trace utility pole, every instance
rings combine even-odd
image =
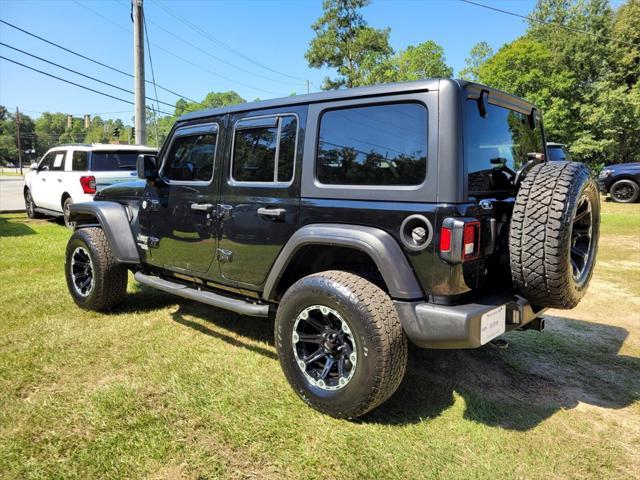
[[[22,156],[20,128],[20,123],[21,121],[18,107],[16,107],[16,125],[17,143],[18,157],[19,161],[20,175],[24,174],[23,173],[22,162]]]
[[[144,61],[144,23],[143,0],[132,0],[133,25],[134,43],[134,62],[135,106],[135,143],[140,145],[145,144],[147,140],[146,136],[145,103],[145,84]]]

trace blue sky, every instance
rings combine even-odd
[[[305,79],[310,80],[312,92],[317,90],[327,72],[309,68],[303,56],[313,35],[310,25],[322,14],[321,0],[276,1],[260,0],[173,1],[167,0],[144,0],[153,62],[157,83],[188,97],[200,100],[210,91],[234,90],[249,101],[259,97],[263,99],[306,92]],[[447,63],[459,72],[470,49],[477,41],[486,40],[495,50],[525,32],[525,21],[453,0],[376,0],[362,12],[369,24],[378,28],[391,27],[391,44],[396,50],[431,39],[444,47]],[[125,71],[132,71],[132,39],[129,0],[0,0],[0,18],[78,52]],[[133,106],[81,90],[0,59],[0,104],[12,109],[18,106],[29,115],[38,116],[39,111],[61,111],[77,115],[101,113],[104,118],[120,117],[129,122]],[[133,79],[73,56],[4,25],[0,25],[0,41],[127,89],[133,90]],[[0,45],[0,55],[117,96],[132,100],[133,95],[87,80]],[[535,0],[483,0],[484,3],[525,15],[533,9]],[[163,5],[240,53],[273,70],[265,69],[230,51],[185,25],[167,11]],[[177,97],[159,90],[159,98],[173,105]],[[203,50],[198,50],[161,29],[166,30]],[[148,85],[147,96],[154,96]],[[147,66],[147,80],[152,78]]]

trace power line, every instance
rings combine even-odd
[[[158,98],[153,65],[150,46],[149,43],[149,37],[147,29],[146,17],[147,16],[143,14],[142,18],[145,37],[149,57],[149,61],[152,77],[152,81],[154,86],[157,108],[159,110]],[[154,110],[154,115],[155,139],[156,147],[158,147],[158,128],[157,115]]]
[[[168,7],[163,4],[158,0],[154,2],[169,14],[214,43],[240,57],[253,64],[277,74],[303,82],[306,82],[306,79],[287,74],[265,65],[230,46],[218,39],[214,37],[206,31],[176,13]]]
[[[52,41],[46,39],[42,37],[1,19],[0,18],[0,23],[4,24],[19,31],[44,42],[74,55],[111,70],[132,78],[135,76],[127,72],[111,66],[94,59],[82,54],[69,49]],[[158,85],[159,88],[171,94],[195,103],[200,103],[165,87]]]
[[[29,56],[49,64],[70,72],[105,85],[119,90],[131,94],[135,93],[132,91],[104,81],[91,76],[61,65],[25,51],[13,46],[0,42],[0,45]],[[176,106],[166,102],[160,101],[159,102],[156,97],[156,103],[161,103],[172,108]],[[154,100],[149,97],[144,97],[148,100]]]
[[[211,70],[197,63],[188,60],[182,56],[171,51],[157,44],[153,43],[152,44],[155,48],[164,52],[176,58],[181,61],[206,72],[213,76],[217,77],[229,82],[257,91],[278,96],[286,96],[285,94],[253,86],[233,79]],[[79,5],[102,18],[106,18],[106,17],[93,9],[76,0],[73,0]],[[107,21],[122,30],[129,32],[129,31],[121,25],[107,18]],[[205,106],[202,102],[199,102],[183,97],[184,98],[194,103]]]
[[[98,94],[107,97],[129,104],[134,105],[134,103],[128,100],[103,92],[94,89],[62,78],[52,74],[35,68],[24,64],[9,58],[0,55],[0,59],[2,59],[18,65],[22,67],[39,73],[44,75],[58,80],[75,86]],[[167,115],[173,115],[169,113],[161,111],[160,113]]]
[[[532,17],[519,14],[513,12],[483,4],[470,0],[458,0],[461,2],[477,6],[483,8],[501,13],[543,25],[552,25],[572,32],[595,36],[596,37],[604,37],[596,33],[571,27],[555,22],[546,22]],[[638,44],[608,37],[609,41],[636,47],[640,47],[640,44]]]

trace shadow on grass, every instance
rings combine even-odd
[[[547,317],[548,330],[541,334],[536,332],[514,332],[507,335],[510,345],[505,351],[489,345],[473,350],[431,350],[410,348],[409,362],[404,380],[395,394],[381,406],[361,418],[356,422],[396,425],[426,421],[437,417],[454,404],[454,393],[462,397],[465,403],[465,418],[489,425],[515,430],[529,430],[559,410],[575,408],[580,402],[611,409],[623,408],[640,399],[640,359],[617,354],[629,333],[624,328],[558,317]],[[246,341],[242,337],[273,345],[273,321],[247,317],[142,287],[136,292],[128,295],[127,299],[114,313],[126,311],[149,311],[177,304],[177,310],[171,314],[175,322],[204,334],[275,360],[277,356],[274,351]]]
[[[148,287],[138,286],[138,290],[128,294],[124,302],[110,312],[115,314],[131,312],[146,312],[177,304],[177,310],[171,314],[173,321],[204,334],[224,341],[236,347],[244,348],[272,359],[277,359],[277,355],[272,351],[216,330],[191,319],[188,317],[194,317],[205,321],[215,327],[221,327],[237,335],[273,345],[273,322],[267,319],[246,317],[221,309],[167,294]]]
[[[547,317],[552,329],[542,334],[535,332],[515,332],[508,335],[510,347],[503,351],[489,345],[473,350],[431,350],[411,349],[406,377],[398,390],[388,401],[359,421],[388,424],[414,423],[436,417],[454,403],[454,392],[463,398],[466,405],[465,418],[486,424],[516,430],[529,430],[560,409],[574,409],[579,402],[610,409],[623,408],[640,399],[640,359],[617,354],[628,334],[627,330],[619,327],[557,317]]]
[[[36,233],[31,227],[24,223],[21,218],[6,218],[0,217],[0,237],[16,237],[21,236],[32,235]]]

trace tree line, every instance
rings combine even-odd
[[[567,144],[574,158],[598,168],[604,164],[640,161],[640,0],[628,0],[614,10],[607,0],[538,0],[524,35],[504,45],[495,53],[485,41],[471,47],[465,67],[456,74],[460,78],[485,84],[527,99],[542,109],[547,140]],[[390,45],[391,28],[378,29],[371,27],[363,17],[363,8],[370,4],[370,0],[323,0],[323,15],[310,27],[315,32],[305,56],[310,68],[330,68],[336,74],[325,78],[321,88],[325,90],[438,77],[453,77],[455,71],[447,64],[443,47],[431,40],[396,51]],[[69,126],[66,113],[46,113],[34,120],[21,114],[21,144],[23,150],[33,150],[36,158],[53,145],[73,142],[102,143],[117,139],[124,144],[132,139],[131,126],[118,119],[105,121],[98,116],[91,119],[89,128],[84,128],[83,118],[74,118]],[[179,115],[204,108],[212,108],[246,102],[237,92],[211,92],[200,102],[176,101],[174,116],[157,116],[149,109],[147,132],[149,145],[161,144]],[[17,156],[15,114],[0,106],[0,162],[14,162]],[[496,23],[513,20],[496,18]]]

